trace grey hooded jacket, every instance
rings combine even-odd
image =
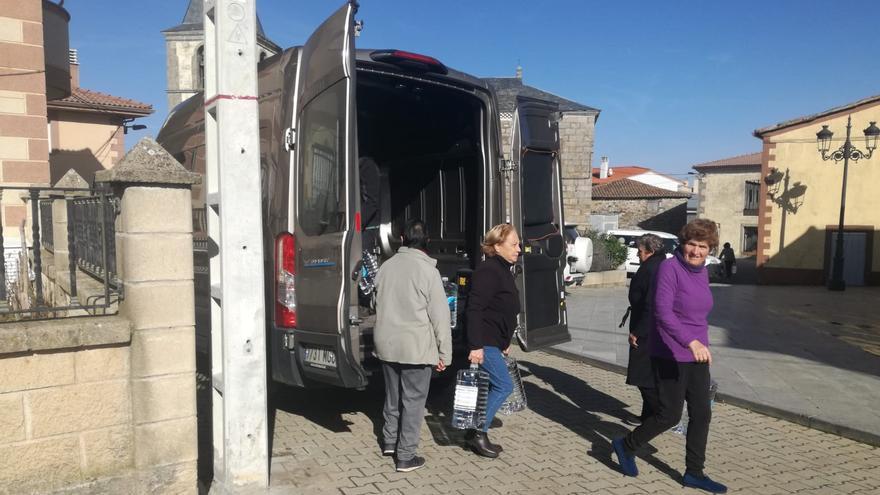
[[[437,365],[440,359],[447,365],[451,364],[452,356],[450,313],[440,274],[436,267],[437,261],[418,249],[401,247],[396,255],[380,267],[376,280],[377,290],[377,314],[374,335],[375,354],[381,361],[406,364]]]

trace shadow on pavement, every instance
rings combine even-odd
[[[530,410],[567,428],[590,442],[591,446],[587,454],[614,471],[619,470],[610,441],[627,434],[630,430],[619,424],[603,420],[597,413],[607,414],[619,420],[631,415],[624,410],[628,405],[615,398],[591,387],[582,380],[562,371],[522,360],[518,362],[533,375],[551,387],[552,391],[527,381],[523,383]],[[667,464],[653,455],[657,451],[651,448],[639,455],[645,461],[674,480],[680,480],[680,474]]]

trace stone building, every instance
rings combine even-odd
[[[830,280],[838,230],[843,178],[843,162],[825,161],[817,150],[817,134],[825,125],[833,134],[828,153],[836,152],[843,144],[846,134],[847,119],[852,118],[852,144],[863,153],[868,152],[864,129],[880,119],[880,94],[818,113],[797,118],[775,125],[756,130],[753,135],[762,140],[760,198],[758,204],[758,233],[757,262],[759,283],[808,284],[823,284]],[[848,169],[844,231],[844,265],[843,278],[847,285],[880,285],[880,197],[877,193],[880,179],[880,154],[876,150],[871,158],[862,157],[858,160],[850,160]]]
[[[675,234],[685,225],[687,216],[687,200],[690,196],[689,192],[672,191],[625,178],[593,186],[592,191],[592,213],[599,215],[618,215],[618,229],[637,229],[661,231]]]
[[[516,78],[483,78],[496,92],[501,119],[502,143],[505,157],[510,158],[511,131],[516,100],[519,95],[557,103],[561,112],[561,118],[559,122],[560,144],[560,160],[562,172],[562,187],[565,219],[568,224],[589,225],[591,194],[591,176],[595,126],[600,110],[578,103],[524,84],[522,78],[522,69],[518,67]]]
[[[697,173],[697,218],[711,219],[718,225],[721,244],[729,242],[738,256],[750,256],[756,254],[758,237],[758,208],[761,178],[761,153],[757,152],[704,163],[692,166]]]
[[[29,185],[48,186],[50,182],[49,153],[49,136],[47,122],[47,102],[67,97],[71,94],[68,54],[69,43],[68,26],[71,17],[64,8],[53,2],[34,0],[0,2],[0,95],[0,186],[24,186]],[[6,247],[18,244],[18,227],[27,215],[26,207],[16,194],[10,193],[3,195],[0,211]]]
[[[181,24],[163,31],[166,41],[166,58],[167,94],[168,108],[172,109],[180,103],[202,90],[204,86],[204,53],[203,0],[190,0]],[[258,16],[257,23],[257,39],[258,61],[280,52],[281,48],[266,36]]]

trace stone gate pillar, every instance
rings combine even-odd
[[[96,173],[96,181],[107,183],[121,200],[120,213],[116,220],[116,241],[117,267],[124,294],[119,313],[131,320],[131,379],[134,461],[139,489],[142,493],[197,493],[197,434],[191,192],[192,185],[199,182],[199,175],[188,172],[155,141],[146,137],[135,145],[114,168]]]

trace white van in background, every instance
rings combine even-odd
[[[665,249],[667,258],[671,257],[673,251],[679,246],[679,241],[677,236],[666,232],[641,230],[636,229],[630,230],[622,230],[609,230],[606,234],[616,237],[620,242],[628,247],[627,259],[625,263],[625,268],[629,277],[635,274],[640,266],[640,261],[638,257],[638,250],[636,244],[637,239],[646,234],[654,234],[661,238]],[[710,277],[717,277],[720,273],[721,262],[718,257],[711,255],[707,255],[706,260],[706,264]]]

